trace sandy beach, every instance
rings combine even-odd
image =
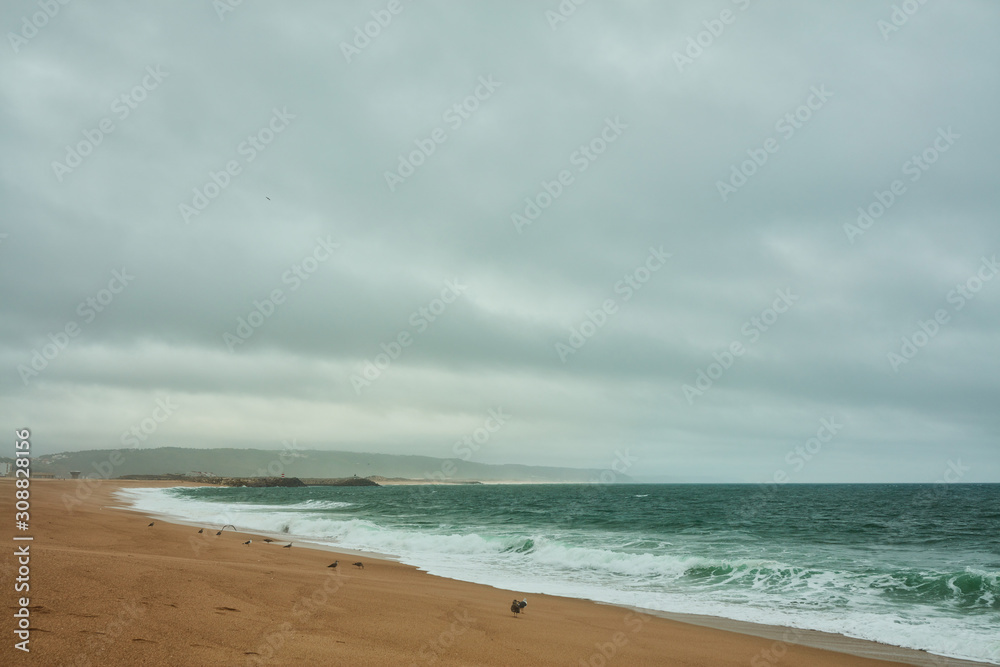
[[[849,644],[832,641],[836,651],[788,643],[805,635],[774,627],[767,638],[642,614],[628,609],[551,596],[530,595],[526,612],[517,618],[508,609],[519,592],[439,578],[392,561],[332,553],[295,544],[265,543],[261,537],[206,526],[204,532],[121,509],[111,492],[122,487],[178,486],[171,483],[105,481],[88,484],[67,480],[32,480],[30,530],[13,531],[14,480],[0,479],[0,505],[11,519],[5,522],[8,544],[30,545],[30,592],[15,593],[12,584],[19,567],[9,548],[1,561],[5,608],[16,611],[20,595],[30,597],[30,654],[15,649],[11,613],[7,613],[1,662],[6,665],[527,665],[646,665],[725,666],[808,665],[819,666],[917,664],[916,653],[870,645],[896,661],[863,658],[838,652]],[[13,535],[34,537],[32,541],[12,542]],[[925,664],[947,664],[929,657]],[[351,566],[360,559],[365,569]],[[338,568],[326,567],[339,558]]]

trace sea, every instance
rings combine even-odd
[[[1000,485],[940,484],[921,485],[691,485],[687,484],[429,485],[368,487],[244,488],[211,487],[121,490],[120,497],[136,510],[206,526],[233,524],[241,531],[280,534],[291,540],[389,556],[438,576],[490,585],[518,596],[545,593],[664,612],[699,614],[764,624],[816,630],[992,664],[1000,664]]]

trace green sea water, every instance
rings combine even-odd
[[[392,556],[438,575],[489,584],[518,594],[549,593],[666,611],[705,614],[761,623],[815,629],[953,656],[1000,664],[1000,485],[933,484],[927,485],[487,485],[362,487],[148,489],[124,493],[140,509],[209,524],[233,523],[240,528]]]

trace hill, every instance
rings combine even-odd
[[[70,471],[81,471],[84,476],[119,477],[125,475],[206,474],[230,477],[273,476],[283,475],[304,478],[372,477],[422,479],[442,481],[476,480],[481,481],[513,481],[543,483],[583,483],[599,481],[603,472],[605,481],[609,475],[605,470],[502,464],[488,464],[423,456],[374,454],[356,452],[308,450],[202,449],[164,447],[147,449],[96,450],[62,453],[37,457],[32,462],[33,472],[52,473],[59,477],[69,477]],[[630,483],[635,480],[616,472],[613,481]]]

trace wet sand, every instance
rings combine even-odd
[[[530,595],[526,612],[516,618],[508,608],[522,593],[435,577],[396,562],[284,544],[263,542],[261,536],[206,526],[202,534],[190,526],[169,523],[122,508],[111,492],[124,487],[179,486],[176,482],[32,480],[30,530],[13,531],[14,480],[2,479],[0,489],[8,545],[30,544],[30,592],[15,593],[11,584],[19,568],[10,548],[0,560],[7,620],[0,660],[5,665],[478,665],[592,665],[729,666],[806,665],[817,666],[916,664],[924,656],[929,666],[960,663],[861,641],[884,659],[870,659],[844,653],[853,641],[826,635],[821,648],[799,645],[800,635],[781,628],[732,624],[730,630],[707,626],[696,616],[683,622],[623,608],[556,596]],[[19,596],[30,596],[30,654],[14,649],[13,617]],[[32,542],[12,542],[14,534],[34,537]],[[365,569],[351,566],[360,559]],[[339,558],[338,568],[326,567]]]

